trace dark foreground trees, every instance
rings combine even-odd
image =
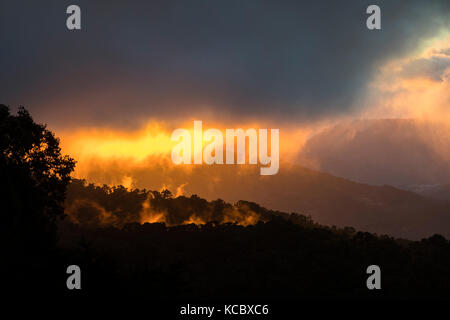
[[[129,295],[165,300],[182,299],[257,299],[350,298],[450,298],[450,242],[437,234],[421,241],[409,241],[357,231],[350,227],[343,228],[329,227],[317,224],[308,216],[272,211],[250,202],[242,201],[232,204],[220,200],[208,201],[195,195],[188,197],[171,197],[155,191],[129,190],[122,187],[95,186],[80,180],[73,180],[68,189],[67,205],[72,210],[60,226],[60,246],[64,248],[71,262],[80,265],[84,273],[83,289],[76,294],[124,296]],[[140,223],[139,213],[145,203],[158,212],[166,212],[166,223]],[[367,290],[367,268],[370,264],[381,267],[381,290]],[[242,224],[242,218],[229,223],[232,217],[250,215],[259,217],[255,224]],[[188,224],[192,215],[202,219],[206,225]],[[105,212],[109,213],[107,221],[102,221]],[[83,206],[73,206],[81,202]]]
[[[361,232],[347,233],[343,230],[298,224],[281,217],[274,217],[268,221],[245,227],[230,223],[220,224],[209,223],[203,226],[187,225],[168,227],[161,223],[146,224],[132,223],[121,229],[110,227],[85,228],[65,221],[61,228],[61,245],[69,251],[73,263],[79,264],[83,271],[82,290],[75,292],[64,291],[67,295],[79,294],[90,296],[131,296],[144,297],[151,300],[166,300],[193,301],[200,299],[259,301],[313,299],[369,299],[450,298],[450,242],[443,237],[436,235],[421,241],[403,241]],[[369,276],[366,272],[367,267],[375,264],[381,268],[381,290],[367,290],[366,281]]]
[[[56,241],[56,219],[64,214],[64,203],[66,187],[70,180],[70,173],[74,170],[75,162],[70,157],[62,155],[59,145],[59,140],[43,125],[35,123],[25,108],[19,108],[17,115],[11,114],[9,107],[0,104],[0,195],[2,230],[3,259],[11,275],[22,272],[20,270],[32,269],[33,265],[45,266],[49,260],[47,259],[49,252],[55,249]]]

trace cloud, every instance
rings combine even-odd
[[[358,120],[337,123],[336,125],[326,129],[308,140],[301,154],[300,162],[308,161],[315,164],[316,169],[356,181],[372,184],[401,186],[446,183],[450,182],[450,126],[435,122],[410,119],[373,119],[371,120]]]
[[[399,75],[405,78],[424,77],[434,81],[443,81],[445,77],[449,77],[448,71],[450,67],[450,55],[448,56],[434,56],[427,58],[423,58],[414,60],[409,62],[403,66]]]
[[[377,1],[382,11],[382,30],[369,31],[365,24],[367,2],[349,1],[344,5],[335,1],[171,1],[145,1],[121,2],[81,0],[77,2],[82,11],[82,31],[70,33],[65,27],[65,9],[69,2],[2,1],[0,13],[2,53],[0,81],[3,103],[27,105],[38,119],[56,127],[72,127],[80,125],[107,125],[131,127],[150,118],[163,119],[183,118],[187,116],[224,118],[288,120],[302,122],[352,111],[358,98],[364,95],[377,67],[389,60],[410,53],[424,40],[449,27],[449,1]]]
[[[442,49],[433,51],[433,53],[438,54],[440,54],[450,56],[450,48],[444,48],[446,49]]]

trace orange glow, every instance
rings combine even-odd
[[[194,215],[191,215],[188,220],[184,221],[183,224],[191,224],[202,225],[207,224],[201,218]]]
[[[78,178],[88,178],[94,167],[113,166],[125,169],[118,175],[111,171],[111,175],[115,175],[114,179],[104,183],[122,184],[128,188],[135,187],[133,177],[127,172],[127,168],[143,168],[162,165],[171,168],[176,166],[170,160],[172,148],[179,142],[171,141],[171,132],[177,128],[186,128],[193,136],[193,119],[180,125],[169,125],[165,123],[150,122],[141,129],[130,131],[110,129],[87,128],[58,133],[61,137],[61,145],[63,152],[71,155],[77,162],[74,176]],[[312,127],[298,128],[280,128],[280,161],[289,161],[295,157],[313,131]],[[259,125],[255,123],[230,125],[220,124],[206,120],[204,122],[203,132],[210,128],[217,128],[224,133],[226,128],[279,128],[275,125]],[[188,172],[192,170],[195,165],[177,165],[178,168]],[[183,195],[183,186],[179,185],[173,190],[178,195]],[[204,142],[203,147],[208,143]],[[94,182],[103,183],[99,181]]]
[[[141,224],[148,223],[166,223],[166,212],[159,212],[155,210],[151,207],[149,199],[146,199],[142,204],[142,209],[140,213],[140,222]]]
[[[156,123],[149,123],[142,129],[131,132],[111,129],[96,129],[90,128],[84,129],[80,129],[74,132],[62,133],[63,138],[61,143],[63,150],[81,160],[85,158],[131,158],[134,160],[140,161],[151,155],[160,154],[158,155],[169,153],[174,144],[170,139],[170,133],[160,125]]]

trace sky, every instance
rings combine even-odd
[[[369,31],[366,27],[366,9],[371,2],[361,1],[304,1],[75,1],[82,11],[82,31],[68,31],[65,25],[66,9],[73,1],[43,1],[1,0],[0,5],[0,40],[2,44],[0,64],[0,85],[2,102],[12,106],[25,105],[36,118],[55,128],[89,126],[134,128],[150,119],[169,120],[190,117],[217,119],[239,119],[307,122],[325,117],[345,114],[358,109],[378,68],[390,61],[419,50],[425,41],[449,30],[450,3],[446,1],[377,1],[382,13],[382,30]]]
[[[170,134],[177,127],[191,128],[194,120],[203,120],[206,127],[223,129],[237,126],[259,128],[280,128],[280,162],[294,163],[367,183],[379,184],[450,183],[450,131],[447,127],[450,123],[450,2],[446,0],[414,1],[241,1],[83,1],[43,1],[0,0],[0,102],[15,108],[23,104],[38,122],[44,123],[60,137],[63,150],[78,161],[75,176],[100,183],[123,184],[132,187],[170,188],[177,193],[187,189],[197,193],[193,176],[203,174],[186,166],[182,174],[166,161],[171,149]],[[425,125],[367,126],[384,132],[366,133],[368,127],[351,121],[361,119],[410,118],[445,122],[438,127]],[[69,31],[66,27],[66,7],[76,3],[81,9],[81,30]],[[366,8],[375,3],[381,8],[381,30],[368,30]],[[426,163],[438,168],[427,174],[416,174]],[[392,138],[391,131],[400,133],[387,149],[384,141]],[[427,157],[411,156],[419,147],[427,153]],[[370,166],[359,160],[361,153],[371,160]],[[388,163],[396,165],[385,171]],[[400,168],[408,170],[398,174]]]

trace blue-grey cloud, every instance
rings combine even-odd
[[[450,68],[450,56],[432,56],[429,58],[422,58],[413,60],[404,65],[399,75],[405,78],[424,77],[434,81],[443,81],[446,75],[446,71]]]

